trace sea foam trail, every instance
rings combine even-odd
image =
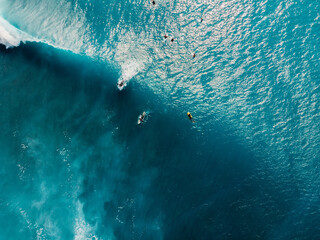
[[[11,25],[11,24],[1,17],[0,18],[0,44],[4,45],[6,48],[10,48],[19,46],[21,42],[32,41],[32,38],[26,33],[22,31]]]

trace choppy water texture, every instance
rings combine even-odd
[[[98,1],[72,0],[0,0],[0,150],[0,239],[289,239],[320,239],[319,159],[320,155],[320,49],[320,2],[316,0],[295,1],[245,0],[188,1],[184,0],[166,1],[155,0],[156,4],[143,0]],[[148,121],[140,126],[136,124],[138,115],[144,111],[150,112]],[[119,93],[115,84],[120,78],[130,82],[125,90]],[[186,114],[190,110],[196,122],[191,124]]]

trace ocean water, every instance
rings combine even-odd
[[[149,0],[0,0],[0,232],[0,239],[217,239],[320,239],[320,146],[320,2],[316,0],[177,0],[171,1],[155,0],[155,6]],[[148,120],[141,125],[137,125],[137,118],[144,110],[149,112]],[[129,85],[122,91],[117,90],[116,83],[123,78]],[[186,115],[188,111],[192,113],[196,123],[191,122]]]

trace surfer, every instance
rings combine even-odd
[[[171,42],[174,42],[174,38],[173,39],[172,37]]]
[[[138,120],[138,124],[139,124],[143,123],[147,114],[145,111],[139,116]]]
[[[187,114],[189,118],[192,122],[195,122],[190,112],[187,112]]]
[[[203,18],[201,18],[201,22],[203,22]]]
[[[118,82],[118,87],[121,88],[124,86],[124,80],[122,80],[119,84]]]
[[[155,1],[153,0],[152,3],[154,5],[155,5]]]
[[[117,86],[120,91],[121,91],[126,87],[127,83],[127,81],[126,81],[123,79],[117,83]]]
[[[193,55],[193,58],[197,57],[196,56],[195,52]]]
[[[168,35],[165,34],[164,37],[166,40],[168,37]]]

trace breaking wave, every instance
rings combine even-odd
[[[6,48],[10,48],[19,46],[21,42],[31,41],[35,40],[33,38],[26,33],[22,31],[21,31],[12,25],[0,16],[0,44],[4,45]]]

